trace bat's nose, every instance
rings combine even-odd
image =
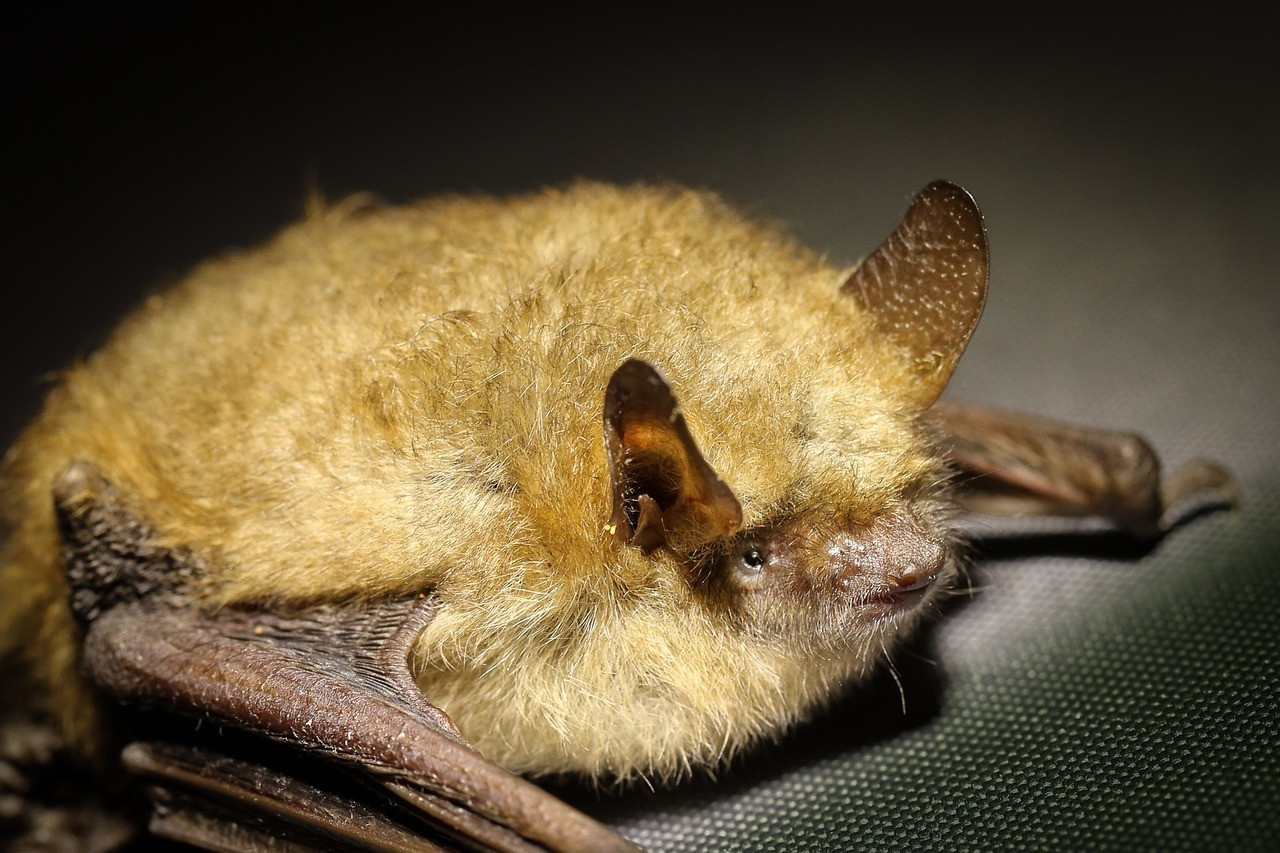
[[[856,529],[838,534],[828,542],[828,560],[839,574],[856,585],[864,584],[895,593],[906,593],[925,589],[935,581],[943,569],[946,558],[946,550],[939,536],[931,531],[910,512],[895,512]]]
[[[942,570],[946,556],[945,547],[934,537],[928,536],[914,519],[896,521],[888,534],[892,544],[887,548],[890,558],[887,562],[886,580],[900,592],[920,591],[932,584]]]
[[[934,582],[941,567],[940,563],[933,571],[909,572],[899,575],[890,575],[888,580],[897,592],[911,592],[923,590]]]

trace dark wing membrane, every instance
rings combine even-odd
[[[938,443],[959,474],[957,498],[964,509],[995,515],[1043,514],[1102,517],[1135,536],[1155,536],[1176,522],[1176,512],[1194,498],[1212,505],[1234,505],[1239,499],[1233,476],[1216,464],[1202,459],[1189,462],[1170,477],[1162,478],[1160,461],[1146,440],[1133,433],[1084,427],[976,405],[939,400],[925,414]]]
[[[447,848],[409,830],[359,801],[307,783],[296,776],[202,747],[173,743],[137,743],[127,745],[122,754],[123,766],[152,783],[152,799],[157,805],[150,827],[153,834],[197,847],[240,850],[270,849],[286,837],[293,845],[334,850],[403,851],[407,853],[429,853]]]

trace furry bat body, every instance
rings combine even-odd
[[[71,369],[7,457],[2,494],[9,531],[0,580],[0,650],[36,684],[33,701],[86,754],[106,752],[101,696],[228,724],[369,773],[394,809],[285,776],[186,744],[131,744],[124,763],[168,792],[152,823],[159,834],[219,849],[289,834],[319,845],[393,850],[421,837],[477,847],[595,849],[626,843],[509,773],[576,773],[599,779],[674,778],[783,731],[868,670],[946,591],[957,571],[956,509],[1100,515],[1142,537],[1157,534],[1170,507],[1196,492],[1230,494],[1226,473],[1198,461],[1163,485],[1154,453],[1136,436],[1070,427],[953,403],[936,403],[983,310],[988,252],[980,213],[963,189],[940,181],[923,190],[888,240],[853,271],[834,269],[775,229],[745,220],[711,196],[676,188],[618,188],[589,184],[507,201],[453,198],[388,210],[355,200],[313,213],[260,249],[204,264],[176,289],[149,299],[90,360]]]

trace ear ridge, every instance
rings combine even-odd
[[[607,529],[623,541],[648,553],[663,545],[683,553],[715,539],[731,535],[742,525],[741,507],[735,495],[701,455],[668,382],[655,368],[640,359],[629,359],[614,372],[606,388],[603,418],[613,502],[613,509]]]
[[[899,225],[887,239],[853,271],[840,290],[854,298],[871,315],[880,329],[907,350],[918,381],[913,398],[923,409],[932,403],[944,390],[981,316],[985,302],[989,265],[989,253],[982,216],[972,196],[960,186],[946,181],[935,181],[917,194]]]

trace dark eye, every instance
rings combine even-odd
[[[767,559],[764,551],[757,543],[747,542],[742,545],[738,553],[738,566],[741,572],[748,576],[756,576],[766,567]]]

